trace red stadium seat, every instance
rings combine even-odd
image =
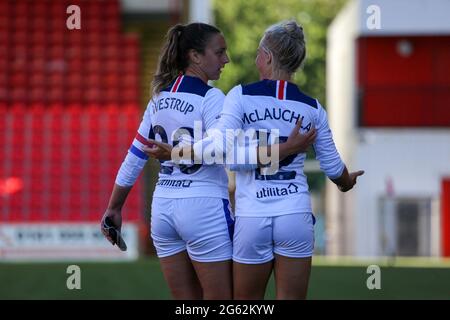
[[[69,103],[81,103],[82,101],[83,90],[80,88],[71,88],[67,91],[65,92],[66,98],[66,102]]]
[[[26,59],[28,58],[29,50],[30,49],[26,46],[28,45],[21,44],[17,44],[12,46],[12,55],[16,58],[18,57]]]
[[[50,9],[50,14],[52,17],[57,16],[67,16],[66,10],[68,5],[70,5],[70,3],[63,3],[66,1],[51,1],[49,4],[48,9]]]
[[[29,95],[29,101],[32,103],[37,102],[41,102],[46,101],[47,94],[47,90],[43,87],[35,87],[31,89]]]
[[[131,59],[126,59],[124,62],[124,67],[123,65],[124,71],[125,69],[127,73],[131,73],[134,77],[137,77],[139,74],[138,66],[139,64],[138,59],[137,59],[129,58]]]
[[[137,91],[136,88],[124,88],[121,93],[121,100],[123,104],[133,103],[137,104],[139,99],[139,96]]]
[[[22,72],[18,73],[13,74],[11,78],[10,77],[11,85],[12,87],[17,88],[22,88],[26,87],[28,78],[26,74]]]
[[[8,1],[0,1],[0,12],[5,14],[6,15],[11,15],[12,13],[12,7],[10,2]]]
[[[132,89],[134,88],[138,88],[139,83],[137,77],[136,72],[132,73],[128,72],[123,76],[122,81],[122,85],[123,87]]]
[[[8,104],[3,102],[0,102],[0,121],[5,121],[5,117],[9,111],[8,108]],[[2,126],[0,127],[4,128],[6,127]],[[2,137],[4,136],[3,134]]]
[[[49,48],[49,55],[50,59],[64,59],[65,57],[65,50],[62,44],[58,44],[60,45],[53,45],[53,46]]]
[[[38,32],[40,33],[48,30],[48,23],[49,23],[47,19],[43,17],[38,16],[34,16],[33,19],[30,20],[29,25],[29,30],[37,30],[34,32]]]
[[[0,102],[10,102],[11,100],[10,91],[8,87],[6,86],[0,86]]]
[[[21,1],[17,1],[14,5],[13,8],[13,12],[14,16],[19,17],[23,17],[21,16],[28,17],[29,10],[31,9],[26,2]]]
[[[90,44],[94,45],[101,41],[101,37],[103,29],[104,20],[103,20],[99,18],[90,18],[92,19],[87,19],[83,20],[82,24],[82,29],[86,31],[88,33],[86,38],[83,39],[86,41]]]
[[[118,21],[118,19],[120,8],[118,1],[114,0],[113,0],[106,2],[104,11],[107,18],[112,21]]]
[[[62,87],[50,87],[47,98],[50,103],[61,103],[65,102],[66,98]]]
[[[115,88],[113,89],[116,90],[116,88],[119,84],[119,76],[118,74],[114,72],[110,72],[110,73],[105,74],[103,78],[104,84],[107,89],[111,88]]]
[[[109,73],[118,72],[120,65],[118,60],[107,60],[104,65],[104,70]]]
[[[48,2],[46,1],[35,1],[31,4],[33,4],[32,10],[33,16],[41,17],[42,18],[46,18],[49,12],[48,7],[49,4],[45,2]]]
[[[125,59],[138,59],[139,57],[139,52],[138,48],[139,40],[138,36],[134,34],[125,34],[122,42],[124,54]]]
[[[29,57],[32,58],[38,59],[40,58],[45,59],[47,55],[48,51],[48,48],[43,44],[37,44],[32,47],[32,50],[29,51]]]
[[[30,76],[29,82],[32,87],[41,87],[46,85],[47,81],[47,79],[44,72],[42,70],[42,72],[38,70],[32,70],[34,71]],[[43,61],[41,59],[38,63],[37,61],[35,65],[34,63],[32,68],[45,67],[38,64]]]
[[[84,79],[81,73],[75,72],[70,72],[66,79],[66,83],[67,85],[70,89],[79,88],[81,87],[83,83],[83,79]]]
[[[83,29],[79,30],[67,30],[65,33],[65,42],[71,46],[79,46],[82,44],[83,40],[83,36],[82,32],[79,32]]]
[[[56,149],[52,151],[53,153],[50,159],[49,168],[50,166],[50,176],[54,178],[60,177],[62,178],[63,176],[65,165],[62,160],[63,159],[60,148],[59,147],[57,151]]]
[[[66,35],[67,35],[72,32],[78,33],[80,31],[76,30],[70,30],[68,29],[66,24],[68,15],[65,15],[61,16],[52,16],[50,21],[49,21],[47,26],[49,30],[53,33],[64,36],[64,43],[67,43],[66,38],[65,40]]]
[[[118,47],[120,47],[121,41],[120,33],[108,32],[104,35],[103,42],[106,45],[110,45]]]
[[[6,73],[0,73],[0,87],[7,87],[9,83],[9,75]],[[0,59],[0,68],[1,70],[5,70],[7,63],[3,64],[3,60]]]
[[[19,102],[15,102],[11,104],[11,111],[15,118],[19,118],[24,116],[26,112],[26,108],[27,109],[25,104]]]
[[[15,88],[11,90],[11,96],[10,94],[11,100],[19,102],[27,103],[28,101],[28,94],[27,90],[20,88]]]
[[[7,48],[12,42],[12,37],[8,30],[3,30],[2,32],[1,25],[4,22],[0,22],[0,44],[1,44]],[[0,19],[1,21],[1,17]]]
[[[27,45],[27,44],[29,40],[29,33],[24,30],[22,30],[14,32],[11,38],[12,42],[15,44],[23,45]]]
[[[64,50],[65,48],[64,49],[65,42],[65,38],[64,33],[55,31],[53,31],[50,36],[49,41],[49,43],[53,46],[59,46],[63,47]]]
[[[63,88],[65,80],[65,75],[61,72],[52,72],[48,77],[48,83],[51,88]]]
[[[70,196],[69,205],[68,211],[69,209],[68,220],[71,221],[79,221],[83,219],[81,219],[82,211],[81,213],[82,208],[81,204],[82,200],[81,197]]]
[[[46,45],[48,41],[48,35],[44,32],[32,32],[30,35],[29,41],[32,45],[36,46],[41,45]]]
[[[91,74],[94,74],[99,77],[99,73],[101,72],[102,66],[101,62],[98,58],[97,60],[94,56],[88,63],[87,61],[86,68],[87,72]],[[102,82],[98,81],[100,82],[96,82],[95,85],[99,86]]]
[[[17,57],[10,60],[10,66],[11,72],[15,74],[22,73],[26,73],[26,76],[28,76],[29,68],[29,60],[25,58],[21,57]]]
[[[3,43],[0,43],[0,58],[2,59],[6,59],[8,60],[12,54],[12,53],[9,46]]]
[[[85,76],[84,83],[88,88],[98,88],[102,86],[103,82],[103,80],[98,73],[92,72]]]
[[[98,221],[106,203],[118,168],[134,135],[141,116],[138,106],[139,94],[139,45],[138,36],[121,34],[120,5],[118,0],[99,1],[77,0],[0,0],[0,126],[5,127],[8,122],[9,141],[0,136],[0,144],[11,143],[15,146],[29,143],[28,148],[14,148],[14,154],[5,156],[11,146],[0,149],[0,157],[12,162],[10,173],[26,179],[26,189],[5,202],[9,216],[14,221],[64,221]],[[66,7],[72,4],[79,5],[82,11],[82,30],[68,30],[66,26]],[[139,199],[130,195],[129,203],[134,218],[139,208]],[[136,110],[127,110],[126,103],[131,103]]]
[[[115,21],[110,21],[112,22],[108,22],[104,25],[105,31],[108,34],[118,34],[120,31],[120,27],[119,23]]]
[[[118,103],[120,98],[120,91],[119,91],[117,86],[110,86],[112,87],[107,87],[105,90],[105,94],[104,99],[106,103]]]
[[[103,46],[103,50],[102,55],[107,59],[115,59],[115,60],[119,59],[120,54],[120,50],[117,46],[113,45],[108,45],[104,47]]]
[[[89,2],[82,3],[86,5],[84,8],[84,12],[86,12],[87,19],[88,18],[90,18],[97,19],[102,17],[103,10],[102,3],[97,1],[89,1]]]
[[[101,91],[101,90],[96,87],[90,87],[89,89],[88,87],[84,95],[84,101],[86,104],[93,103],[101,103],[102,99],[103,101],[103,97]]]
[[[85,49],[80,45],[76,45],[69,42],[69,47],[65,48],[66,50],[66,55],[68,59],[82,59],[83,57],[83,53]]]
[[[30,59],[30,65],[29,65],[31,76],[36,72],[41,73],[43,73],[45,69],[46,64],[46,60],[42,58],[38,57],[33,57],[31,61]]]
[[[85,51],[85,56],[89,59],[98,59],[101,57],[102,53],[102,48],[98,45],[92,45],[92,46],[87,48]]]
[[[15,18],[9,26],[13,28],[14,30],[19,31],[27,31],[29,28],[29,21],[26,16],[16,16]]]

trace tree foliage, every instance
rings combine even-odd
[[[325,105],[325,84],[326,34],[328,26],[347,0],[280,0],[276,1],[262,0],[214,0],[214,9],[216,24],[222,31],[225,36],[231,61],[225,68],[220,80],[216,81],[215,85],[226,92],[239,83],[250,83],[258,80],[258,73],[254,62],[258,45],[263,33],[270,25],[286,19],[294,19],[303,26],[305,33],[307,57],[302,70],[298,71],[294,80],[305,93],[319,99]]]

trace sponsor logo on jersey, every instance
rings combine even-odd
[[[182,188],[186,188],[190,187],[190,186],[193,181],[191,180],[177,180],[165,179],[161,179],[155,184],[164,187],[171,187]]]
[[[286,196],[286,195],[298,193],[299,188],[296,184],[292,183],[291,183],[286,187],[267,187],[263,188],[256,192],[256,196],[258,199],[270,197],[277,197]]]

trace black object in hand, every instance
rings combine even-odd
[[[120,250],[125,251],[127,250],[127,246],[121,234],[121,233],[114,225],[111,218],[107,216],[104,220],[103,224],[103,228],[108,231],[108,235],[119,248]]]

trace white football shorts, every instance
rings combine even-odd
[[[247,217],[237,216],[235,222],[235,231],[233,241],[233,260],[240,263],[249,264],[261,264],[270,261],[274,258],[274,253],[283,256],[295,258],[312,257],[314,248],[314,228],[315,218],[312,213],[295,213],[271,217]]]
[[[165,257],[174,255],[186,249],[191,260],[199,262],[212,262],[230,260],[232,257],[232,243],[234,224],[234,218],[232,214],[228,200],[219,198],[183,198],[179,199],[163,198],[153,198],[151,220],[151,234],[158,257]]]

